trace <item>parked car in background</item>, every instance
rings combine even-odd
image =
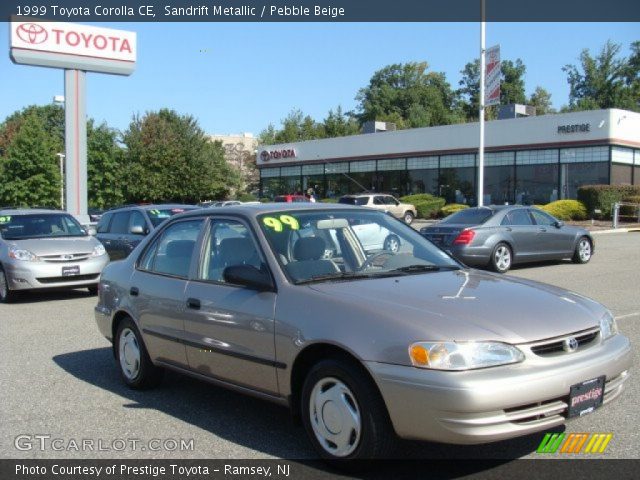
[[[97,209],[91,208],[88,211],[89,218],[91,223],[98,223],[101,218],[105,210],[101,209]]]
[[[283,203],[287,203],[312,202],[309,198],[303,195],[298,195],[289,194],[285,195],[279,195],[274,198],[274,202]]]
[[[339,203],[343,204],[352,205],[364,206],[389,213],[395,217],[402,220],[407,224],[411,224],[417,215],[417,211],[415,205],[402,203],[393,196],[386,194],[358,194],[356,195],[347,195],[343,196],[339,199]]]
[[[613,315],[602,304],[566,290],[526,280],[466,268],[411,228],[381,212],[337,204],[272,204],[204,209],[173,217],[141,243],[128,259],[107,265],[101,277],[95,317],[100,333],[112,342],[116,364],[124,383],[134,389],[151,388],[161,380],[163,369],[169,369],[290,407],[302,423],[319,456],[334,462],[387,456],[396,437],[460,444],[487,443],[554,429],[569,419],[583,417],[621,396],[633,361],[629,340],[618,332]],[[400,252],[364,250],[352,226],[374,224],[403,240]]]
[[[594,240],[586,229],[570,226],[537,208],[517,205],[511,206],[490,206],[470,208],[454,213],[436,224],[421,229],[420,233],[437,246],[449,252],[465,264],[478,267],[489,267],[500,273],[508,271],[514,264],[540,261],[570,259],[577,263],[588,263],[594,251]]]
[[[139,242],[162,222],[173,215],[198,208],[192,205],[174,204],[152,204],[148,205],[129,205],[115,208],[105,212],[97,226],[97,237],[106,249],[111,260],[117,260],[126,258]]]
[[[88,288],[91,293],[96,294],[99,275],[108,261],[105,249],[97,239],[86,232],[74,217],[65,212],[57,210],[22,209],[0,209],[0,302],[10,302],[15,296],[16,292],[25,290],[63,288]]]
[[[217,201],[203,202],[197,205],[204,208],[214,207],[231,206],[238,205],[242,204],[242,202],[235,200],[228,200],[224,201]]]

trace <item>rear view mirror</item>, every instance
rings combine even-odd
[[[131,234],[138,235],[145,235],[146,233],[145,228],[139,225],[135,225],[131,227],[130,232]]]
[[[237,285],[245,286],[245,287],[259,291],[274,291],[274,286],[271,278],[269,274],[261,271],[254,267],[249,265],[237,265],[226,267],[223,272],[223,277],[226,282]]]
[[[91,236],[96,236],[97,234],[97,230],[93,227],[90,227],[86,228],[86,233]]]
[[[564,222],[560,220],[557,220],[554,224],[554,225],[556,228],[560,228],[564,226]]]

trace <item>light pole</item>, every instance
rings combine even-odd
[[[65,154],[63,153],[57,153],[56,156],[58,156],[59,160],[60,176],[60,200],[61,210],[64,210],[64,166]]]

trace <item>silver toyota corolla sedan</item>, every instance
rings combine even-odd
[[[126,260],[107,265],[101,277],[95,316],[100,332],[110,341],[124,382],[134,388],[148,388],[158,383],[165,368],[286,405],[301,418],[316,450],[326,460],[384,457],[395,437],[463,444],[490,442],[551,429],[569,419],[593,412],[620,395],[632,361],[629,340],[618,332],[613,316],[604,306],[579,294],[540,283],[467,269],[411,228],[381,212],[339,205],[266,204],[189,212],[172,218],[143,241]],[[365,249],[352,226],[375,223],[399,238],[399,249]]]
[[[11,301],[17,291],[39,289],[64,288],[78,288],[87,287],[92,294],[97,291],[98,277],[109,259],[104,248],[96,238],[89,235],[70,214],[57,210],[35,209],[0,209],[0,302]]]
[[[421,229],[420,233],[433,243],[448,252],[467,265],[477,267],[489,267],[498,273],[506,273],[514,264],[554,260],[572,259],[576,263],[587,263],[591,258],[595,246],[593,238],[587,230],[579,227],[569,226],[538,208],[520,205],[504,206],[491,205],[466,209],[455,213],[435,224]]]

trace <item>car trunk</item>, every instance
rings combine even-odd
[[[426,238],[439,247],[444,247],[451,246],[462,230],[473,227],[469,225],[454,224],[450,225],[435,225],[432,227],[428,227],[421,232]]]

